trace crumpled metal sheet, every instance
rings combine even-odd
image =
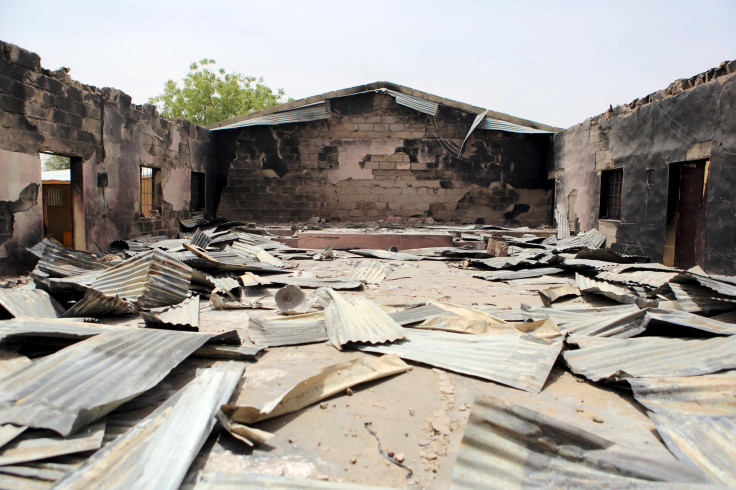
[[[102,446],[105,429],[105,421],[99,421],[68,437],[49,437],[41,431],[32,432],[28,431],[13,440],[8,444],[0,448],[0,466],[23,463],[51,458],[64,455],[96,450]]]
[[[362,281],[344,278],[311,278],[299,277],[275,276],[268,278],[272,284],[285,285],[292,285],[304,288],[330,288],[336,290],[348,290],[359,289],[363,287]]]
[[[305,344],[323,342],[328,341],[328,336],[324,321],[324,312],[316,312],[302,315],[296,315],[289,317],[272,317],[250,318],[250,323],[248,334],[251,340],[257,345],[265,347],[270,347]]]
[[[517,256],[487,258],[483,259],[471,259],[467,262],[470,266],[487,269],[496,270],[506,269],[520,267],[531,267],[536,266],[538,262],[529,258],[524,256],[516,255]]]
[[[232,245],[226,248],[225,251],[237,253],[239,255],[246,258],[281,268],[285,267],[285,263],[280,259],[274,256],[259,246],[249,244],[239,241],[234,241]]]
[[[397,312],[389,313],[389,315],[397,324],[404,326],[422,322],[427,319],[438,315],[452,315],[453,313],[442,308],[434,303],[429,303],[417,307],[409,308]]]
[[[555,237],[550,237],[554,239],[550,241],[550,246],[556,250],[563,251],[582,248],[595,249],[601,248],[605,244],[606,237],[596,229],[592,227],[592,229],[578,235],[557,240]]]
[[[250,424],[273,418],[302,409],[354,386],[408,371],[412,368],[395,355],[387,355],[379,357],[364,355],[360,357],[324,367],[319,373],[301,381],[287,391],[260,407],[244,405],[240,405],[239,401],[233,404],[224,405],[221,411],[232,421],[244,424]]]
[[[736,334],[736,325],[710,318],[682,311],[649,308],[647,311],[647,324],[652,321],[656,321],[679,326],[698,329],[710,333],[721,335],[732,335]]]
[[[580,274],[576,272],[576,282],[577,286],[581,292],[591,294],[598,294],[623,304],[636,304],[637,296],[622,288],[603,281],[597,281]]]
[[[679,274],[677,272],[650,270],[640,270],[628,272],[617,272],[613,270],[598,273],[597,278],[606,281],[630,285],[636,285],[647,286],[651,288],[657,288],[669,282]]]
[[[55,244],[47,239],[45,239],[30,250],[40,257],[39,261],[36,268],[52,277],[65,277],[82,274],[86,272],[95,271],[103,271],[110,268],[111,264],[99,261],[86,252],[69,249]]]
[[[710,288],[694,285],[671,282],[667,284],[674,294],[682,311],[693,313],[706,313],[725,311],[736,310],[736,297],[732,297],[723,295],[714,291]]]
[[[567,285],[562,285],[539,290],[538,293],[544,305],[547,306],[561,299],[581,295],[581,291],[577,286]]]
[[[189,467],[206,440],[215,424],[215,414],[222,404],[227,403],[242,375],[244,368],[242,363],[224,363],[210,368],[198,370],[196,377],[182,389],[134,427],[96,453],[81,466],[57,482],[54,488],[92,488],[121,489],[138,488],[177,489],[185,477]]]
[[[324,314],[325,324],[331,345],[341,350],[343,345],[353,342],[365,342],[373,344],[396,341],[405,337],[405,330],[376,304],[366,298],[345,296],[333,290],[326,288],[320,291],[322,296],[328,303],[323,305],[325,309]]]
[[[145,321],[147,327],[157,328],[189,329],[198,332],[200,315],[200,295],[195,295],[188,298],[176,305],[159,309],[154,309],[149,312],[142,312],[141,315]]]
[[[215,490],[250,489],[305,490],[371,490],[388,489],[385,487],[367,486],[345,482],[335,482],[304,478],[298,478],[247,472],[203,471],[188,475],[180,488],[184,490]]]
[[[356,260],[353,266],[353,269],[348,279],[362,282],[368,284],[381,284],[386,277],[393,271],[393,267],[390,264],[376,260]]]
[[[563,272],[563,269],[551,267],[546,268],[526,269],[512,271],[502,270],[484,273],[473,274],[473,277],[484,279],[488,281],[503,281],[530,278],[551,275]]]
[[[60,316],[63,318],[77,317],[82,318],[91,318],[103,316],[123,316],[136,314],[136,310],[133,304],[117,295],[109,296],[99,291],[90,288],[85,293],[84,297],[76,303]]]
[[[673,410],[701,415],[736,415],[736,371],[726,371],[720,373],[698,376],[639,378],[631,378],[627,380],[631,386],[637,401],[653,412],[669,411]]]
[[[566,350],[563,355],[565,360],[573,372],[584,376],[592,381],[599,381],[603,379],[623,379],[631,377],[694,376],[736,368],[736,336],[702,339],[688,339],[653,337],[644,337],[621,339],[594,337],[582,337],[568,338],[567,343],[576,343],[583,348],[576,350]]]
[[[17,339],[25,337],[52,337],[61,338],[82,339],[94,336],[107,330],[108,328],[101,325],[61,319],[43,319],[21,318],[20,319],[4,320],[0,320],[0,343],[10,339]]]
[[[377,249],[351,249],[350,252],[358,255],[387,260],[408,261],[416,261],[425,259],[425,257],[406,253],[389,251]]]
[[[92,284],[92,288],[103,293],[110,298],[117,295],[144,308],[152,308],[171,305],[179,303],[186,298],[192,276],[192,268],[174,259],[164,252],[158,249],[140,254],[102,273]]]
[[[673,454],[684,464],[691,463],[697,466],[717,484],[730,488],[736,487],[736,451],[733,444],[736,439],[736,415],[724,416],[712,416],[674,411],[660,411],[649,415],[662,439]]]
[[[475,400],[452,475],[452,488],[464,489],[579,488],[670,488],[678,482],[684,486],[708,482],[707,478],[694,468],[685,467],[674,460],[652,460],[639,451],[615,446],[613,442],[563,421],[530,409],[488,397]],[[671,482],[665,485],[656,482]]]
[[[689,275],[702,286],[706,287],[723,295],[732,297],[736,297],[736,281],[733,277],[721,276],[714,276],[706,277],[696,274]]]
[[[527,391],[537,393],[541,391],[562,348],[562,341],[549,341],[536,338],[530,335],[472,335],[426,330],[406,329],[406,340],[386,345],[359,345],[358,350],[388,354],[395,354],[405,359],[426,364],[459,373],[478,377]]]
[[[27,367],[0,381],[0,425],[10,423],[37,428],[47,428],[65,436],[98,419],[132,398],[154,386],[172,369],[213,336],[213,335],[149,329],[111,329],[103,329],[99,334],[37,360]]]
[[[56,318],[58,315],[56,310],[48,293],[42,290],[35,289],[15,288],[10,289],[0,289],[0,305],[9,313],[14,317]]]

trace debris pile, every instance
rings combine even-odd
[[[443,409],[428,426],[430,439],[419,443],[431,474],[440,467],[435,460],[446,455],[452,429],[448,411],[466,412],[471,405],[455,404],[455,388],[446,372],[513,388],[531,397],[542,395],[554,370],[570,373],[579,379],[630,394],[646,411],[672,457],[643,456],[639,448],[625,447],[567,420],[497,397],[479,396],[474,404],[451,477],[453,486],[476,488],[524,486],[644,486],[659,482],[666,484],[736,486],[736,430],[736,278],[710,275],[697,268],[684,271],[602,248],[606,238],[594,229],[578,235],[542,236],[524,230],[485,226],[432,228],[454,233],[456,246],[402,250],[310,250],[287,246],[279,236],[236,223],[195,219],[183,221],[180,238],[144,237],[118,242],[102,257],[68,249],[47,238],[30,250],[40,258],[29,283],[0,290],[0,306],[7,320],[0,321],[0,487],[210,488],[224,486],[301,485],[290,479],[249,472],[192,471],[192,465],[214,430],[246,448],[272,445],[276,426],[263,423],[317,405],[324,410],[342,393],[352,395],[356,386],[395,378],[417,366],[432,366],[440,374]],[[511,307],[501,304],[459,305],[437,297],[416,298],[415,303],[389,306],[372,300],[367,293],[378,292],[391,277],[439,260],[453,271],[473,276],[478,291],[499,283],[538,290],[539,302]],[[259,404],[241,396],[248,386],[248,366],[266,351],[281,352],[302,344],[326,344],[353,357],[327,365]],[[381,442],[386,433],[367,419],[361,422],[372,447],[412,485],[428,484],[404,454]],[[200,317],[219,313],[239,321],[214,332]],[[306,274],[298,261],[309,261],[344,273]],[[341,477],[320,474],[317,481],[326,488]],[[415,407],[391,407],[415,417]]]

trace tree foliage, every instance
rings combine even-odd
[[[190,65],[190,71],[182,81],[181,86],[172,80],[165,82],[164,93],[149,99],[150,103],[156,104],[164,117],[173,118],[182,117],[199,124],[205,125],[279,104],[284,96],[284,89],[273,90],[262,83],[263,79],[236,73],[227,73],[223,68],[215,69],[216,60],[212,59],[203,59]]]
[[[43,170],[49,171],[58,170],[65,170],[70,168],[70,159],[71,158],[53,154],[48,155],[42,155]]]

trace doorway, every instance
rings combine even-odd
[[[80,158],[71,157],[55,154],[41,153],[40,158],[42,166],[42,192],[44,237],[53,238],[67,247],[83,250],[86,248],[84,226],[83,185],[82,172],[82,162]]]
[[[669,175],[666,220],[665,244],[663,264],[673,266],[684,269],[688,269],[702,262],[704,256],[707,183],[710,163],[709,159],[691,162],[673,163],[669,165]]]

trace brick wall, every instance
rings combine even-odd
[[[328,120],[272,126],[260,126],[214,132],[218,167],[219,214],[237,220],[297,221],[316,216],[351,222],[369,222],[393,216],[405,220],[432,216],[436,220],[468,223],[542,225],[550,224],[552,192],[546,177],[546,170],[552,147],[550,136],[476,130],[468,141],[463,155],[458,157],[459,149],[476,115],[441,105],[436,116],[430,116],[400,105],[388,94],[366,93],[330,99],[331,116]]]
[[[10,272],[26,248],[43,238],[42,203],[40,194],[41,169],[38,152],[52,152],[75,158],[71,179],[76,180],[75,192],[81,199],[75,219],[79,227],[75,236],[75,245],[81,248],[106,250],[113,240],[152,233],[173,235],[178,229],[178,218],[189,216],[190,171],[204,171],[205,166],[212,165],[210,130],[184,121],[169,121],[158,116],[151,105],[134,105],[127,94],[112,88],[99,89],[72,80],[65,69],[52,72],[41,67],[39,56],[14,45],[0,42],[0,173],[6,181],[0,192],[0,273]],[[158,216],[147,218],[140,217],[140,195],[139,174],[141,165],[160,169],[163,184],[161,208]],[[98,175],[107,176],[107,186],[98,186]]]

